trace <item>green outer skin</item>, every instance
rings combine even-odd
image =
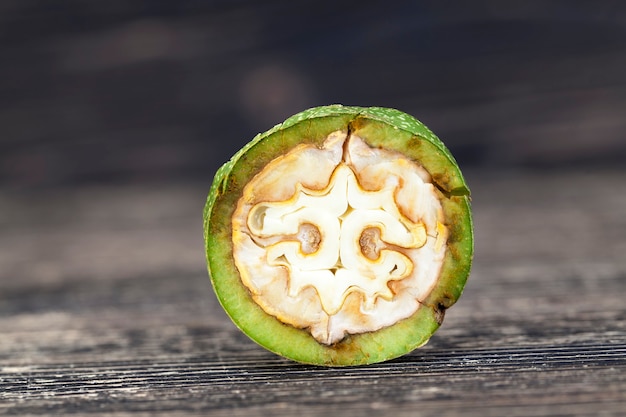
[[[253,340],[269,350],[298,362],[328,366],[347,366],[380,362],[401,356],[426,343],[442,322],[445,309],[454,304],[461,295],[471,267],[473,252],[473,229],[468,188],[455,160],[443,143],[419,121],[409,115],[394,109],[375,107],[351,107],[339,105],[311,108],[295,115],[264,133],[259,134],[217,171],[204,210],[204,232],[208,269],[212,284],[221,304],[236,325]],[[349,131],[365,140],[369,145],[398,151],[421,164],[430,174],[442,194],[442,204],[449,232],[448,248],[437,285],[412,316],[393,325],[374,332],[346,336],[342,341],[329,346],[318,343],[308,331],[285,324],[262,310],[253,300],[249,292],[242,283],[233,259],[231,218],[245,185],[272,160],[301,143],[321,145],[329,133],[338,130]]]

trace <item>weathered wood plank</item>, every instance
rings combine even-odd
[[[203,359],[169,362],[117,362],[79,365],[70,369],[57,365],[15,370],[12,376],[4,378],[3,399],[21,402],[21,406],[13,406],[6,411],[29,412],[29,403],[37,404],[33,411],[42,406],[61,411],[69,404],[85,411],[97,411],[104,404],[114,410],[122,411],[128,408],[146,411],[162,411],[161,396],[171,401],[187,399],[189,404],[176,406],[188,410],[239,407],[271,407],[277,403],[311,405],[318,411],[332,407],[363,408],[360,403],[378,403],[381,408],[407,407],[410,403],[433,406],[443,400],[452,400],[450,407],[460,409],[469,405],[480,410],[479,402],[484,389],[490,394],[490,400],[483,406],[521,404],[562,405],[566,399],[581,403],[624,400],[624,394],[615,383],[625,383],[626,344],[612,346],[571,346],[548,349],[517,348],[468,351],[430,350],[411,355],[403,359],[362,369],[332,369],[295,365],[279,359],[264,360],[239,358],[235,361],[219,361]],[[575,399],[567,397],[574,389],[580,397]],[[322,396],[327,403],[315,406]]]
[[[558,389],[573,388],[581,383],[576,379],[584,377],[585,383],[600,384],[592,389],[597,399],[611,395],[610,388],[604,382],[608,375],[623,383],[623,372],[606,365],[623,359],[624,345],[611,351],[605,348],[577,346],[546,351],[537,350],[528,352],[518,349],[510,351],[482,351],[468,354],[442,351],[433,356],[431,352],[363,370],[332,370],[287,364],[277,359],[262,362],[246,361],[236,363],[196,361],[192,363],[110,363],[106,367],[87,364],[70,370],[60,367],[24,370],[28,376],[16,376],[6,379],[8,389],[3,393],[4,398],[22,400],[45,400],[54,403],[73,397],[87,404],[95,395],[105,397],[110,393],[132,398],[142,390],[148,394],[171,390],[174,394],[200,387],[215,406],[225,407],[235,404],[243,389],[248,399],[247,405],[271,405],[274,401],[291,398],[297,402],[314,401],[314,397],[325,389],[351,394],[346,398],[336,397],[333,402],[338,405],[352,398],[361,401],[374,394],[377,400],[400,404],[409,400],[422,400],[433,399],[432,392],[454,394],[457,400],[473,403],[476,390],[496,381],[499,386],[492,394],[509,397],[509,404],[525,396],[532,396],[536,402],[548,402]],[[313,388],[312,398],[296,393],[303,387]],[[580,361],[580,352],[590,354],[594,359]],[[490,382],[474,377],[477,372],[489,376]],[[596,388],[609,389],[601,394]],[[31,389],[26,395],[23,388]],[[421,392],[427,386],[432,389]],[[140,403],[144,399],[134,398]],[[549,386],[558,383],[562,386]]]
[[[47,194],[0,193],[0,415],[80,414],[129,416],[148,415],[291,415],[316,416],[339,410],[346,416],[378,415],[421,416],[621,415],[626,407],[626,284],[626,193],[622,193],[626,172],[526,174],[467,173],[473,190],[477,237],[475,268],[461,301],[448,312],[444,324],[427,346],[397,360],[362,368],[330,369],[293,364],[256,346],[233,326],[217,303],[206,276],[202,249],[200,213],[207,185],[145,187],[75,188]]]

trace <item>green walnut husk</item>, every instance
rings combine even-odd
[[[418,120],[398,110],[376,107],[353,107],[333,105],[309,109],[293,116],[264,133],[258,135],[217,171],[204,210],[204,234],[209,275],[219,301],[234,323],[253,340],[270,351],[298,362],[327,366],[367,365],[399,357],[426,343],[443,321],[444,311],[458,301],[468,277],[473,255],[473,233],[469,189],[453,156],[442,142]],[[320,220],[327,207],[333,213],[329,220]],[[341,160],[325,163],[325,155]],[[343,237],[340,252],[335,249]],[[411,194],[411,183],[418,194]],[[403,236],[392,235],[398,229]]]

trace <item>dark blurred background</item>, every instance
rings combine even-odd
[[[415,115],[441,137],[464,166],[495,169],[621,167],[626,156],[626,6],[622,0],[586,1],[503,1],[499,0],[391,2],[361,1],[314,2],[310,1],[168,1],[88,0],[56,2],[37,0],[3,0],[0,4],[0,174],[2,185],[12,188],[62,186],[89,183],[125,183],[200,180],[210,182],[215,169],[258,132],[263,131],[292,114],[312,106],[335,103],[394,107]]]

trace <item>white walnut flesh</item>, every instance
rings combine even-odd
[[[422,166],[398,153],[371,147],[357,136],[335,131],[326,140],[322,149],[312,145],[301,145],[272,161],[246,185],[232,218],[234,259],[244,285],[249,289],[255,302],[266,312],[284,323],[308,330],[318,342],[328,345],[341,341],[346,335],[375,331],[412,316],[437,282],[445,255],[447,234],[439,192]]]

